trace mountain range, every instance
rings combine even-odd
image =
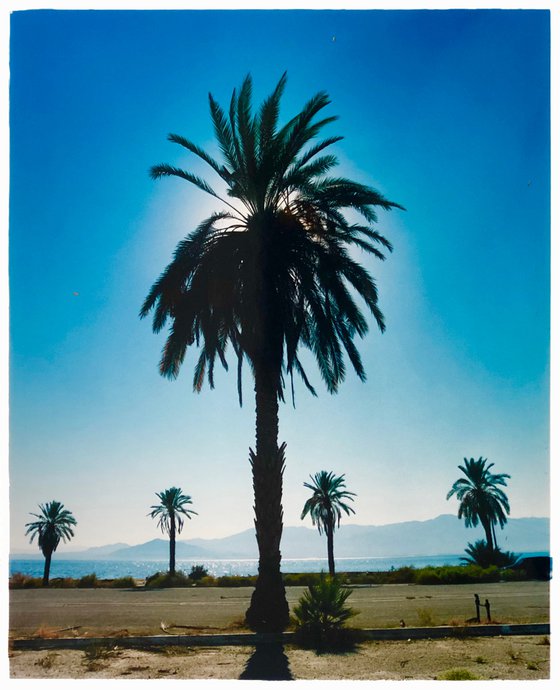
[[[405,522],[376,526],[342,525],[335,533],[335,555],[339,558],[446,555],[463,553],[467,543],[485,538],[481,528],[467,529],[456,516],[445,514],[429,520]],[[258,558],[254,529],[247,530],[224,538],[180,540],[176,542],[176,559],[253,559]],[[138,545],[118,543],[95,547],[80,551],[59,553],[58,557],[67,560],[167,560],[169,553],[169,543],[167,539],[155,539]],[[511,518],[503,531],[498,530],[497,535],[500,549],[516,552],[528,552],[549,551],[549,518]],[[293,527],[284,527],[281,549],[283,558],[324,558],[326,551],[325,537],[318,534],[318,530],[303,526]],[[41,552],[11,555],[12,559],[42,558]]]

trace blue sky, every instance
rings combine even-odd
[[[224,105],[248,71],[253,75],[256,105],[271,91],[284,70],[289,71],[281,118],[292,117],[315,92],[326,89],[332,100],[328,113],[340,116],[327,133],[346,137],[336,147],[341,172],[376,188],[408,210],[380,214],[378,228],[396,247],[385,264],[363,259],[377,280],[388,329],[383,335],[373,329],[360,345],[368,377],[364,385],[350,373],[338,396],[329,396],[313,369],[319,399],[296,387],[296,407],[280,407],[280,438],[288,443],[284,491],[285,525],[298,525],[308,476],[323,468],[346,474],[348,488],[357,492],[355,524],[377,524],[432,517],[457,507],[444,499],[464,457],[488,457],[497,471],[512,474],[508,489],[513,517],[549,515],[549,445],[548,441],[550,260],[549,14],[545,11],[234,11],[29,11],[11,15],[10,172],[10,496],[12,549],[25,548],[24,524],[40,502],[59,499],[78,517],[75,548],[120,541],[135,543],[159,536],[156,525],[146,515],[157,491],[176,484],[191,496],[199,515],[186,525],[182,538],[224,536],[251,526],[253,517],[248,447],[254,443],[254,406],[246,378],[244,408],[237,407],[234,372],[218,371],[216,390],[191,393],[193,352],[175,383],[162,379],[156,370],[164,335],[152,335],[149,321],[138,320],[139,306],[180,240],[216,207],[211,198],[177,180],[150,181],[147,171],[154,163],[167,162],[206,174],[194,159],[166,140],[168,132],[178,132],[214,150],[207,100],[208,90]]]

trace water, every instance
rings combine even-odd
[[[65,577],[78,578],[93,573],[100,579],[110,579],[129,576],[134,578],[143,579],[157,571],[168,571],[168,560],[155,561],[137,560],[71,560],[57,559],[55,554],[51,563],[50,578]],[[460,564],[461,555],[441,555],[435,556],[382,557],[372,558],[343,558],[335,559],[338,572],[361,572],[386,571],[406,566],[419,568],[427,566],[456,565]],[[232,575],[257,575],[258,565],[257,559],[234,560],[230,559],[188,559],[177,560],[176,567],[188,574],[193,565],[204,565],[212,576]],[[327,559],[282,559],[282,573],[295,573],[328,571]],[[42,577],[44,564],[43,559],[10,559],[10,574],[18,572],[34,577]]]

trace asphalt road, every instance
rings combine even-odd
[[[238,588],[190,588],[153,590],[135,589],[35,589],[10,591],[10,633],[12,637],[33,634],[42,629],[47,636],[52,631],[76,627],[76,635],[108,634],[126,630],[130,634],[161,634],[161,624],[189,627],[172,629],[174,633],[193,631],[233,630],[241,628],[253,588]],[[501,623],[532,623],[549,621],[549,583],[532,581],[515,583],[494,583],[482,585],[427,586],[417,585],[385,585],[354,588],[348,602],[358,613],[351,623],[357,627],[395,627],[404,619],[406,626],[460,624],[475,615],[474,594],[478,594],[481,601],[490,600],[492,620]],[[287,597],[291,608],[297,603],[305,587],[287,587]],[[486,618],[485,610],[481,609],[483,623]]]

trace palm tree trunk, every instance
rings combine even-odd
[[[43,575],[42,586],[48,586],[49,582],[50,566],[51,565],[52,551],[45,554],[44,574]]]
[[[175,564],[176,542],[176,533],[175,516],[172,514],[170,517],[170,558],[169,571],[171,575],[175,574]]]
[[[494,549],[494,543],[491,524],[489,520],[481,518],[481,522],[484,530],[485,531],[486,541],[489,548],[492,552]]]
[[[329,575],[334,578],[335,574],[334,547],[334,530],[332,522],[326,526],[327,546],[328,559]]]
[[[254,630],[261,632],[279,632],[287,627],[289,620],[289,609],[280,570],[281,557],[280,548],[283,514],[281,501],[285,443],[278,449],[278,405],[277,390],[272,376],[266,373],[265,367],[255,367],[256,419],[256,454],[250,448],[250,461],[252,469],[254,496],[255,527],[259,553],[258,577],[249,608],[246,613],[246,623]]]

